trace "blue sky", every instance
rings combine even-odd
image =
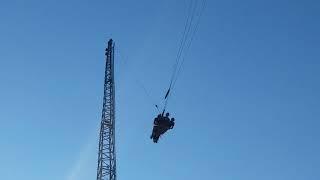
[[[320,146],[319,142],[320,96],[320,34],[320,4],[317,0],[296,1],[274,0],[264,1],[242,0],[209,1],[202,17],[199,28],[189,51],[169,104],[168,109],[176,119],[176,127],[162,138],[158,144],[153,144],[149,137],[156,112],[139,84],[144,84],[154,102],[160,102],[166,90],[184,26],[189,1],[180,0],[146,1],[71,0],[67,1],[13,0],[3,0],[0,4],[0,142],[0,179],[7,180],[25,179],[36,180],[87,180],[96,178],[98,131],[102,104],[104,69],[104,51],[109,37],[116,41],[116,127],[118,179],[188,180],[197,179],[241,180],[318,180],[320,176]]]

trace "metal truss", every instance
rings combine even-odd
[[[106,57],[105,77],[104,84],[104,91],[103,106],[101,124],[100,131],[99,144],[98,161],[97,176],[97,180],[116,180],[116,162],[115,139],[115,98],[114,75],[114,43],[111,38],[108,42],[108,46],[105,53]]]

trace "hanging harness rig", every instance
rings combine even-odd
[[[166,113],[166,115],[164,118],[164,114],[166,111],[167,105],[171,95],[180,73],[182,69],[186,54],[190,47],[198,28],[199,23],[204,10],[206,6],[207,0],[190,0],[189,8],[186,23],[184,29],[183,35],[180,41],[180,45],[175,61],[173,68],[173,72],[170,81],[169,87],[165,95],[164,100],[164,104],[162,113],[160,113],[158,105],[154,104],[156,108],[160,114],[154,119],[154,124],[151,136],[150,138],[153,139],[153,142],[157,143],[159,138],[163,134],[168,130],[173,128],[175,123],[174,122],[174,118],[169,119],[169,113]]]
[[[174,129],[173,128],[175,124],[175,119],[173,118],[170,119],[169,117],[169,113],[166,113],[166,115],[164,118],[163,114],[159,114],[154,120],[154,124],[151,136],[149,137],[154,140],[152,141],[155,143],[157,143],[161,135],[163,134],[170,129]]]

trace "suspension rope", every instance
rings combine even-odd
[[[153,105],[157,110],[160,115],[160,113],[159,106],[157,105],[151,96],[149,92],[146,88],[142,83],[143,82],[141,82],[137,80],[134,81],[136,81],[136,85],[137,83],[144,91],[144,92],[148,98],[149,101],[152,105],[153,103]]]
[[[164,98],[165,102],[164,102],[162,114],[165,112],[168,102],[172,94],[172,90],[173,90],[175,86],[179,76],[182,70],[186,57],[186,55],[192,43],[196,33],[197,32],[201,17],[206,6],[206,1],[208,0],[190,0],[189,6],[188,8],[187,19],[185,23],[183,32],[182,36],[180,40],[179,48],[176,56],[174,65],[173,66],[173,72],[171,76],[169,86]],[[154,102],[150,94],[144,85],[136,79],[135,80],[137,85],[141,87],[151,103],[152,103],[159,113],[160,113],[159,106],[155,103]],[[124,57],[122,57],[125,65],[127,63]],[[202,1],[202,5],[200,8],[199,5],[199,1]]]
[[[197,16],[196,15],[196,11],[198,8],[198,1],[196,0],[194,5],[192,0],[191,1],[189,8],[187,21],[185,26],[184,31],[182,38],[180,42],[180,45],[177,56],[173,71],[172,78],[171,76],[169,87],[167,91],[165,96],[165,100],[163,112],[164,112],[167,106],[169,98],[172,93],[172,89],[173,89],[176,83],[180,73],[185,60],[186,55],[188,51],[190,48],[192,42],[198,29],[199,24],[203,13],[206,6],[206,0],[202,0],[202,5],[199,12]],[[193,23],[195,17],[197,17],[195,25],[196,26],[192,27]],[[190,21],[189,22],[189,18],[190,16]],[[192,13],[191,11],[192,8]]]
[[[189,3],[188,14],[187,19],[185,24],[183,34],[180,40],[180,44],[179,48],[175,61],[173,68],[173,72],[171,78],[169,88],[170,89],[171,86],[173,82],[179,62],[180,57],[183,49],[185,45],[186,38],[189,33],[191,23],[192,23],[194,13],[195,9],[194,11],[195,8],[193,8],[192,9],[194,0],[191,0],[190,5]],[[169,90],[168,89],[168,91],[165,97],[166,98],[168,94]],[[189,21],[190,19],[190,23]]]
[[[172,87],[174,87],[178,78],[184,63],[186,58],[187,53],[190,48],[191,45],[193,41],[199,26],[201,17],[202,17],[204,10],[206,6],[206,0],[203,0],[201,10],[199,13],[199,18],[197,20],[193,33],[192,32],[191,38],[188,45],[187,44],[186,52],[183,57],[180,64],[179,68],[177,72],[177,74],[173,83]]]
[[[151,96],[149,92],[142,82],[138,80],[135,77],[134,79],[136,83],[134,84],[137,84],[143,91],[150,103],[151,104],[155,107],[158,113],[160,114],[159,106],[156,104],[154,100]],[[120,53],[120,49],[119,47],[117,48],[118,52],[120,61],[121,64],[122,62],[123,66],[127,64],[128,62],[128,60]]]

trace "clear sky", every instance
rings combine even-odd
[[[0,166],[0,180],[87,180],[96,178],[98,134],[102,104],[104,69],[104,51],[109,37],[116,41],[116,127],[118,179],[167,180],[320,180],[320,83],[320,2],[316,0],[261,0],[228,0],[220,1],[208,0],[199,28],[190,49],[167,109],[176,119],[176,127],[161,138],[158,144],[153,144],[149,137],[156,112],[151,102],[139,84],[144,84],[154,102],[160,102],[164,95],[170,78],[187,14],[189,0],[134,1],[124,0],[111,1],[105,0],[51,0],[1,0],[0,5]]]

